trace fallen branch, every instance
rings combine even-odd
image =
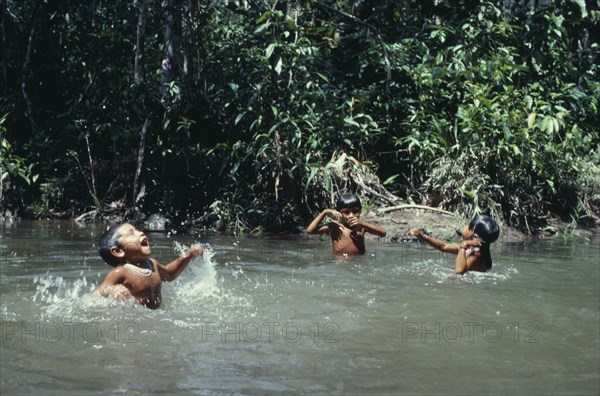
[[[355,177],[353,179],[356,183],[358,185],[364,190],[381,199],[393,204],[397,202],[398,198],[393,196],[390,197],[379,193],[372,188],[366,185],[362,179],[362,178]]]
[[[354,164],[354,167],[348,168],[347,173],[354,183],[367,192],[393,205],[398,203],[400,199],[388,191],[379,181],[376,175],[372,173],[370,169],[361,163],[353,157],[344,155],[341,157]],[[366,176],[367,180],[364,180]]]
[[[395,206],[383,208],[379,209],[378,212],[380,214],[384,213],[398,210],[411,209],[419,209],[432,211],[450,215],[455,217],[455,214],[451,212],[441,209],[439,209],[427,206],[419,205],[397,205],[399,206]]]
[[[97,211],[95,208],[94,210],[87,212],[84,213],[79,216],[75,219],[75,222],[80,222],[84,220],[89,217],[95,216]]]

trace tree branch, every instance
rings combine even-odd
[[[427,206],[417,205],[397,205],[399,206],[395,206],[383,208],[379,209],[378,212],[380,214],[393,211],[407,209],[419,209],[432,211],[450,215],[455,217],[455,214],[451,212],[441,209],[431,207]]]

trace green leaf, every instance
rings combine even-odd
[[[271,23],[272,22],[268,21],[263,24],[260,25],[255,29],[254,34],[256,34],[260,33],[268,28],[271,24]]]
[[[354,119],[348,117],[344,119],[344,121],[345,123],[351,125],[358,127],[360,127],[360,124],[358,122],[354,121]]]
[[[304,190],[305,194],[306,192],[310,186],[312,180],[317,172],[318,168],[313,168],[312,167],[311,172],[307,180],[307,182]]]
[[[395,179],[401,175],[398,174],[396,174],[386,179],[382,184],[384,185],[388,185],[394,182]]]
[[[559,132],[560,129],[558,121],[556,118],[552,118],[552,120],[553,128],[554,132]]]
[[[530,128],[531,128],[535,125],[536,115],[538,115],[534,112],[535,113],[530,113],[527,120],[528,126]]]
[[[549,122],[547,117],[544,117],[541,122],[540,126],[541,130],[546,131],[547,131]]]
[[[277,45],[276,43],[273,43],[269,45],[265,51],[265,55],[268,60],[271,56],[273,52]]]
[[[476,195],[477,194],[473,191],[465,189],[463,189],[459,190],[465,195],[471,198],[474,198]]]
[[[238,93],[237,92],[239,88],[239,85],[235,83],[228,83],[228,85],[232,90],[234,93]]]
[[[283,65],[283,63],[282,58],[279,58],[276,65],[274,70],[275,70],[278,75],[281,74],[282,69]]]
[[[261,23],[272,16],[272,11],[266,11],[257,19],[256,24]]]
[[[579,6],[582,16],[582,18],[587,18],[588,14],[586,7],[586,5],[585,0],[571,0],[571,1]]]
[[[239,114],[238,115],[235,120],[234,123],[236,125],[241,121],[246,114],[247,112],[245,111]]]
[[[317,72],[316,74],[323,80],[326,82],[329,82],[329,80],[326,76],[322,74]]]
[[[523,155],[521,151],[518,146],[514,145],[512,145],[512,148],[515,155],[520,156],[522,157]]]

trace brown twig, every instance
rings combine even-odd
[[[416,209],[427,210],[441,213],[453,216],[455,216],[455,214],[451,212],[441,209],[420,205],[400,205],[396,206],[388,207],[384,208],[380,208],[377,213],[384,213],[392,211],[408,209]]]

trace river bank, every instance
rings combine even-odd
[[[416,205],[389,211],[375,209],[362,214],[364,219],[382,227],[387,231],[386,239],[392,242],[402,241],[407,231],[412,228],[422,228],[426,230],[432,235],[440,239],[451,240],[455,239],[455,231],[462,228],[469,219],[450,212]],[[547,225],[543,228],[535,231],[534,235],[530,235],[500,222],[501,230],[499,241],[504,242],[520,242],[543,238],[572,238],[576,237],[593,238],[600,235],[600,227],[581,227],[574,223],[568,223],[556,218],[547,220]],[[178,232],[208,232],[223,233],[221,225],[217,222],[201,224],[197,222],[177,227],[172,224],[167,218],[157,214],[147,216],[144,220],[135,221],[130,220],[147,230],[159,232],[166,232],[174,230]],[[125,214],[114,213],[100,220],[81,216],[59,220],[82,224],[93,222],[112,224],[124,221]],[[16,225],[21,219],[10,211],[0,213],[0,228]],[[306,227],[300,223],[297,228],[297,232],[303,233]]]
[[[424,228],[432,235],[440,239],[453,240],[457,229],[461,229],[470,219],[451,213],[423,207],[397,210],[384,213],[371,212],[364,214],[365,219],[386,229],[388,233],[387,237],[394,241],[402,240],[407,231],[412,228]],[[504,242],[520,242],[543,238],[571,238],[575,237],[592,238],[600,235],[600,227],[581,227],[576,224],[564,222],[557,218],[552,218],[544,228],[535,231],[535,235],[529,235],[505,224],[500,223],[501,229],[499,241]]]

